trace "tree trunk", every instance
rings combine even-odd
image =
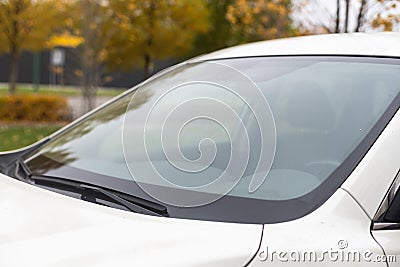
[[[16,52],[12,52],[11,55],[10,69],[9,84],[9,93],[11,94],[15,94],[16,92],[16,86],[18,75],[18,55]]]
[[[337,0],[336,19],[335,33],[339,33],[340,31],[340,0]]]
[[[86,113],[90,111],[95,108],[96,92],[96,88],[92,87],[88,87],[86,88],[85,88],[83,93],[84,99],[84,112]]]
[[[81,60],[83,76],[82,79],[82,90],[84,106],[84,113],[88,112],[95,107],[96,97],[97,88],[99,80],[99,69],[97,59],[97,52],[95,48],[96,40],[95,32],[90,28],[90,25],[95,18],[92,17],[93,12],[96,14],[94,10],[96,7],[97,1],[86,0],[81,2],[82,6],[83,18],[83,31],[84,41],[81,54]]]
[[[85,113],[90,111],[95,108],[96,96],[97,88],[99,80],[99,73],[98,69],[95,65],[96,63],[92,61],[90,61],[90,59],[86,57],[86,64],[88,65],[84,65],[83,70],[83,85],[82,90],[84,101],[84,111]]]
[[[144,57],[144,78],[147,79],[150,75],[152,70],[151,69],[152,60],[151,56],[150,51],[152,51],[153,40],[154,18],[155,14],[154,14],[157,7],[156,1],[152,0],[151,2],[150,0],[150,5],[148,10],[147,17],[149,24],[147,40],[146,44],[147,52],[145,52]]]
[[[360,7],[358,16],[357,23],[356,27],[355,32],[359,32],[362,26],[364,21],[363,22],[365,12],[366,4],[366,0],[362,0],[361,2],[361,6]]]
[[[348,32],[349,20],[349,10],[350,0],[346,0],[346,5],[345,9],[346,7],[345,12],[346,12],[345,17],[345,30],[343,30],[347,33]]]
[[[144,56],[144,78],[146,79],[150,76],[151,70],[151,58],[149,54],[147,52]]]

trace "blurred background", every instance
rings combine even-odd
[[[0,0],[0,151],[11,150],[31,144],[58,129],[67,123],[105,102],[162,69],[185,59],[226,47],[249,42],[301,35],[354,32],[400,31],[400,0],[206,0]]]

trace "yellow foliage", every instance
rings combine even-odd
[[[60,96],[40,95],[15,95],[13,96],[4,96],[0,97],[0,121],[32,121],[36,122],[43,121],[65,121],[70,117],[69,110],[66,99]]]
[[[387,2],[383,1],[377,1],[379,4],[379,10],[383,10],[383,12],[378,13],[371,19],[370,24],[373,28],[378,29],[380,29],[386,31],[393,31],[393,28],[395,24],[399,24],[400,22],[400,13],[398,9],[398,3],[400,3],[400,0],[392,0]]]
[[[4,0],[0,2],[0,52],[8,52],[19,53],[25,50],[39,50],[45,48],[47,40],[53,31],[62,26],[60,13],[64,7],[58,0],[43,0],[39,1],[31,0]]]
[[[236,0],[233,4],[228,7],[226,18],[231,25],[233,29],[238,35],[242,42],[253,41],[263,39],[271,39],[288,36],[292,34],[291,27],[290,10],[290,1],[286,0]]]
[[[119,0],[119,1],[109,1],[109,7],[113,12],[113,27],[121,29],[113,35],[107,49],[107,60],[112,67],[123,67],[128,69],[134,66],[138,66],[138,62],[143,64],[146,55],[151,60],[157,59],[170,58],[180,55],[191,48],[194,39],[198,33],[206,32],[208,28],[208,9],[204,0],[177,1],[165,0]]]

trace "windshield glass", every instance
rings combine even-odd
[[[395,59],[386,59],[339,57],[259,57],[217,60],[182,65],[152,79],[60,133],[28,159],[27,163],[33,173],[50,175],[94,183],[156,200],[171,206],[171,216],[188,218],[261,223],[287,220],[306,214],[322,203],[346,177],[335,175],[340,168],[352,169],[347,160],[357,149],[380,119],[399,93],[400,85],[400,66]],[[267,215],[258,213],[262,210],[270,211]],[[255,210],[252,216],[244,209]]]

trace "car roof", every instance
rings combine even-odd
[[[380,33],[357,33],[335,34],[314,35],[288,38],[257,42],[246,44],[224,49],[194,58],[193,62],[216,59],[245,57],[264,56],[306,55],[330,55],[363,56],[400,57],[400,33],[388,32]]]

